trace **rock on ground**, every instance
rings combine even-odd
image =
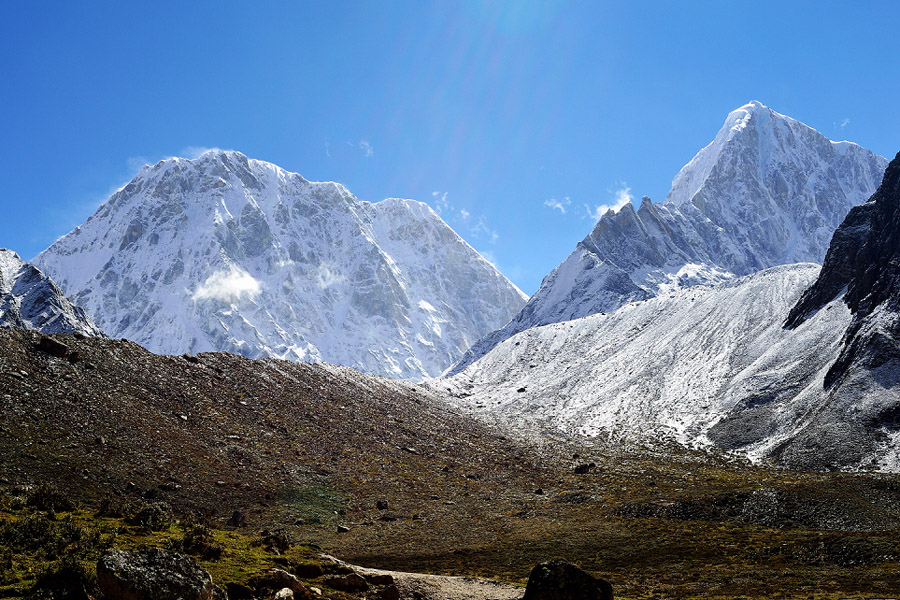
[[[98,586],[104,597],[119,600],[212,600],[214,588],[211,575],[191,558],[176,553],[154,548],[132,553],[119,550],[110,550],[101,557],[97,565]]]
[[[523,600],[613,600],[612,588],[610,584],[604,580],[595,578],[575,565],[559,559],[555,559],[535,566],[530,575]]]

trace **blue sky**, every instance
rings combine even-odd
[[[166,2],[139,3],[6,2],[0,27],[0,247],[10,247],[28,259],[87,218],[113,190],[127,181],[143,163],[211,147],[235,149],[317,180],[339,180],[363,201],[403,196],[429,202],[467,240],[529,294],[590,230],[593,211],[628,195],[663,201],[675,172],[713,138],[728,112],[754,98],[814,127],[832,139],[849,139],[891,158],[900,148],[900,53],[897,40],[900,18],[896,2],[533,2],[391,2],[219,2]]]

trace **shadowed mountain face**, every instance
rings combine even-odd
[[[420,377],[439,374],[480,337],[502,325],[524,305],[526,297],[423,203],[395,198],[375,203],[360,201],[340,184],[310,182],[297,174],[232,151],[210,151],[193,160],[172,158],[144,168],[133,180],[104,203],[92,217],[36,257],[35,262],[90,311],[109,335],[132,339],[154,352],[171,354],[220,350],[248,356],[331,362],[396,377]]]
[[[858,365],[877,370],[889,364],[900,364],[900,259],[900,152],[887,168],[881,186],[868,202],[854,208],[836,231],[818,279],[805,293],[789,315],[785,327],[795,328],[826,304],[843,294],[843,300],[854,315],[846,332],[841,353],[829,370],[825,380],[826,387],[838,384]]]
[[[480,340],[449,372],[453,375],[515,333],[533,327],[612,311],[623,305],[694,285],[717,283],[779,265],[803,262],[822,263],[832,233],[852,207],[865,201],[876,190],[888,161],[853,143],[831,141],[813,129],[754,101],[730,113],[713,142],[699,152],[677,175],[664,203],[653,203],[646,197],[637,209],[629,203],[617,212],[608,211],[567,259],[544,279],[541,287],[509,324]]]
[[[94,337],[103,337],[103,333],[91,320],[83,310],[70,302],[60,288],[48,277],[37,268],[21,259],[14,251],[0,248],[0,328],[34,329],[43,333],[77,333]]]

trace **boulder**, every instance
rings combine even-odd
[[[247,520],[246,516],[243,512],[239,511],[234,511],[232,515],[229,519],[226,524],[231,527],[242,528],[247,527]]]
[[[321,564],[309,562],[311,563],[300,563],[293,565],[292,569],[297,576],[306,579],[313,579],[319,577],[323,574],[323,569]]]
[[[97,563],[97,585],[104,597],[119,600],[212,600],[214,588],[210,574],[193,559],[174,552],[154,548],[132,553],[119,550],[110,550],[103,554]]]
[[[388,574],[366,574],[364,576],[368,583],[379,586],[384,585],[391,585],[395,583],[392,575]]]
[[[274,596],[274,600],[294,600],[294,595],[293,591],[289,588],[283,588],[277,592]]]
[[[587,474],[596,467],[596,463],[590,462],[592,463],[582,463],[575,466],[574,471],[575,474]]]
[[[531,571],[524,596],[521,600],[613,600],[612,586],[606,581],[592,576],[575,565],[559,559],[555,559],[538,565]]]
[[[266,590],[270,592],[269,597],[271,597],[271,592],[278,592],[285,589],[289,590],[295,599],[303,599],[312,597],[312,593],[296,576],[281,569],[273,568],[251,579],[250,583],[258,592]]]
[[[324,578],[324,583],[337,590],[348,592],[362,592],[368,590],[368,584],[363,577],[355,573],[351,573],[343,576],[332,576]]]
[[[42,336],[37,346],[38,350],[59,358],[64,358],[68,352],[68,346],[50,337]]]
[[[400,594],[399,590],[396,585],[392,584],[385,587],[379,591],[376,595],[378,600],[400,600]]]

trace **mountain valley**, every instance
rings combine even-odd
[[[145,167],[82,224],[27,264],[11,251],[0,250],[0,574],[0,597],[96,598],[101,552],[153,547],[193,556],[232,600],[270,599],[278,590],[266,580],[277,567],[300,579],[297,600],[481,600],[492,586],[473,576],[522,586],[536,564],[559,556],[612,583],[616,598],[802,598],[889,597],[900,589],[900,409],[897,402],[900,316],[900,153],[891,163],[850,142],[832,142],[807,126],[753,101],[731,113],[714,140],[677,174],[666,201],[610,210],[530,300],[423,203],[407,200],[360,201],[338,183],[318,183],[233,151],[211,150],[194,159],[171,158]],[[344,588],[339,577],[373,575],[364,569],[386,569],[417,584],[391,591],[385,581]],[[461,576],[474,587],[454,592],[404,572]],[[74,569],[76,584],[62,593],[45,583]],[[496,597],[518,597],[508,584]]]

